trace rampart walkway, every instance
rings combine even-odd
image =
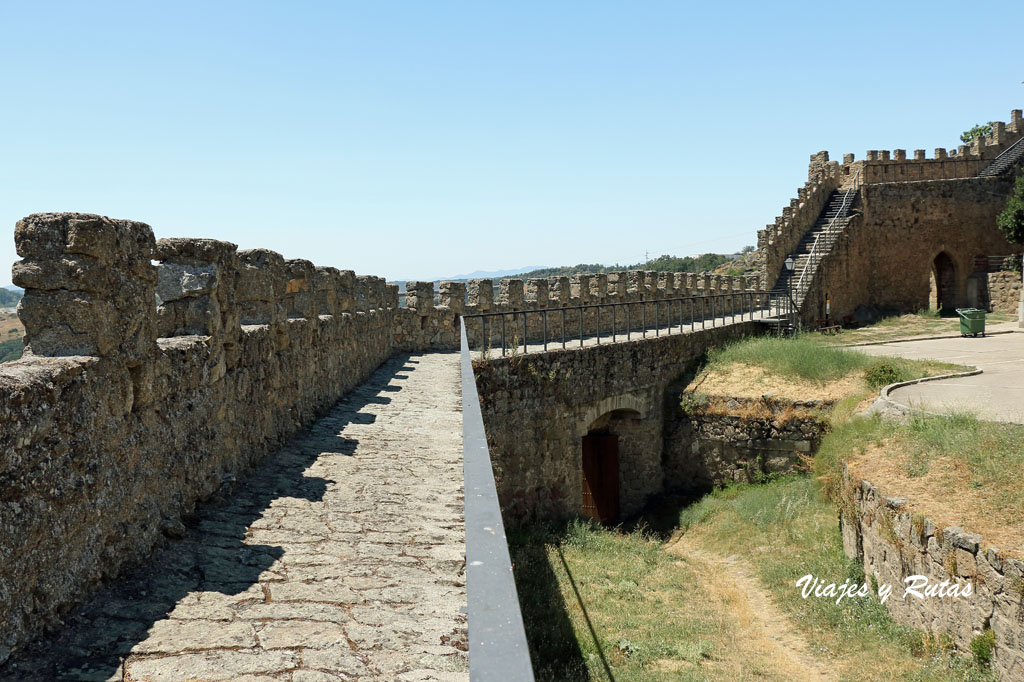
[[[105,587],[54,639],[37,642],[0,669],[0,680],[123,680],[142,681],[227,680],[308,682],[334,680],[467,680],[459,354],[450,353],[393,357],[308,431],[262,463],[252,477],[238,484],[228,499],[205,507],[183,540],[169,540],[143,568]]]

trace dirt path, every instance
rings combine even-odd
[[[766,590],[739,559],[732,557],[723,557],[700,548],[690,535],[684,534],[671,541],[666,549],[671,553],[678,555],[693,572],[707,594],[720,602],[737,625],[736,645],[750,651],[757,651],[782,678],[798,681],[824,681],[839,680],[834,670],[821,661],[815,659],[807,642],[784,613],[771,600]]]

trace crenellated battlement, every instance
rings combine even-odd
[[[397,287],[378,277],[292,259],[266,249],[238,250],[236,244],[208,239],[157,239],[145,223],[77,213],[33,214],[18,222],[14,235],[21,260],[13,266],[14,283],[26,289],[19,310],[25,329],[26,352],[21,360],[0,365],[0,539],[0,662],[27,637],[51,625],[95,583],[148,552],[164,528],[220,489],[224,480],[247,468],[325,411],[395,353],[459,348],[459,314],[521,311],[614,302],[638,302],[745,290],[752,282],[742,278],[676,273],[632,272],[499,281],[497,301],[491,279],[440,283],[437,299],[431,282],[407,282],[406,307],[399,307]],[[529,335],[541,321],[536,313],[525,313]],[[721,298],[716,313],[727,312],[730,299]],[[588,330],[595,324],[592,311],[581,322]]]
[[[868,150],[864,160],[857,161],[852,153],[844,154],[842,163],[830,161],[828,151],[822,151],[810,156],[808,179],[774,221],[758,232],[757,243],[761,287],[768,290],[774,286],[786,257],[794,251],[821,214],[831,194],[838,189],[857,189],[864,185],[882,183],[945,180],[974,178],[997,157],[1024,136],[1024,118],[1020,109],[1010,111],[1010,122],[993,122],[991,132],[953,150],[937,147],[930,159],[924,149],[914,150],[910,159],[905,149],[887,150]]]

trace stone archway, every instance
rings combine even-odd
[[[954,260],[943,250],[936,256],[931,265],[929,279],[930,290],[929,295],[929,309],[942,312],[951,312],[957,305],[957,275]]]
[[[577,448],[581,488],[581,513],[603,523],[614,523],[623,516],[635,512],[650,495],[660,490],[661,483],[660,476],[653,475],[652,467],[660,473],[661,420],[648,418],[651,412],[650,399],[643,395],[627,394],[606,398],[584,409],[579,415],[577,425]]]

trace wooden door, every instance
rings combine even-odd
[[[589,434],[583,438],[582,481],[583,513],[605,524],[614,522],[619,516],[619,493],[618,438],[613,434]]]

